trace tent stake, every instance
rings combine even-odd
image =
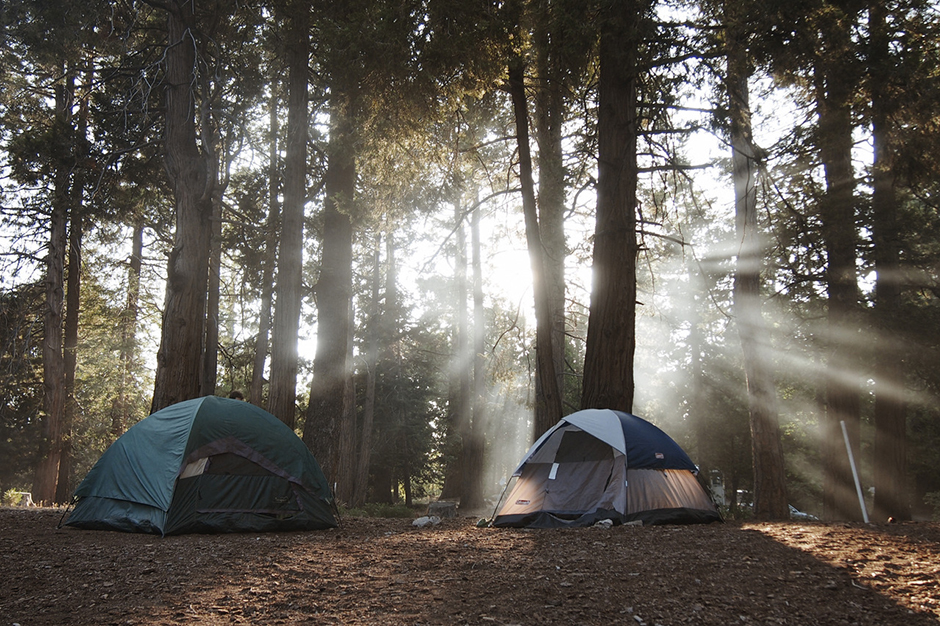
[[[850,443],[844,419],[840,423],[843,434],[848,456],[853,475],[858,498],[864,522],[868,525],[869,519],[867,511],[853,454]]]

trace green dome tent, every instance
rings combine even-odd
[[[81,528],[153,533],[163,535],[199,532],[245,532],[319,529],[336,527],[330,492],[321,468],[304,443],[288,426],[266,411],[243,401],[210,396],[177,403],[150,415],[132,427],[108,448],[75,491],[76,504],[65,525]]]
[[[706,523],[722,520],[718,510],[696,478],[697,468],[677,443],[655,425],[632,414],[606,409],[586,409],[566,416],[539,438],[526,454],[513,474],[516,482],[505,504],[493,520],[493,526],[541,528],[590,526],[601,520],[610,520],[614,523],[640,522],[644,525]]]

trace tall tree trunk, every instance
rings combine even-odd
[[[710,419],[711,411],[707,408],[706,401],[707,396],[704,357],[705,338],[702,326],[701,305],[707,290],[702,269],[694,259],[690,259],[688,265],[688,282],[690,286],[688,291],[687,306],[684,317],[688,322],[690,330],[687,342],[689,347],[689,371],[691,391],[689,399],[689,417],[694,429],[695,447],[695,460],[706,479],[711,478],[709,473],[715,466],[715,451],[710,442],[711,423]]]
[[[127,430],[130,412],[129,390],[135,369],[136,349],[136,338],[138,318],[143,248],[143,236],[144,226],[142,218],[138,218],[133,230],[131,245],[132,249],[128,263],[126,304],[120,320],[120,346],[121,380],[120,388],[112,400],[110,436],[114,441]]]
[[[76,165],[70,190],[70,217],[65,325],[64,331],[65,403],[63,426],[63,444],[56,490],[55,503],[66,504],[71,500],[74,462],[72,440],[77,403],[75,392],[79,331],[79,317],[81,301],[82,245],[84,233],[84,199],[86,171],[82,164],[89,159],[88,125],[90,92],[94,77],[93,67],[90,62],[82,71],[84,96],[80,98],[75,126],[75,137],[72,148]],[[73,84],[71,88],[74,97],[75,88]]]
[[[822,228],[827,254],[829,353],[827,388],[827,406],[823,438],[823,506],[825,519],[862,520],[861,512],[840,424],[845,423],[854,457],[859,460],[860,420],[860,386],[856,366],[858,329],[856,258],[857,234],[856,230],[855,179],[852,163],[852,130],[851,101],[854,82],[850,58],[851,42],[849,16],[834,9],[832,19],[823,32],[826,57],[819,59],[816,71],[820,155],[825,170],[826,194],[822,202]]]
[[[351,504],[354,508],[360,506],[365,502],[367,495],[369,469],[371,458],[372,434],[375,413],[377,366],[380,343],[379,329],[381,286],[381,234],[376,234],[374,243],[371,299],[366,341],[367,345],[365,359],[367,370],[366,386],[364,399],[362,424],[359,442],[358,465],[356,469],[355,489]],[[391,237],[389,239],[389,251],[392,251]],[[393,310],[394,303],[389,303],[389,309]]]
[[[758,520],[784,520],[789,518],[784,460],[780,437],[775,385],[768,357],[771,348],[761,310],[760,273],[762,262],[762,248],[757,217],[756,148],[752,139],[748,82],[749,74],[745,34],[740,31],[734,9],[725,2],[725,13],[727,40],[727,83],[731,128],[732,164],[735,199],[736,233],[739,247],[734,282],[734,310],[743,353],[748,395],[754,482],[754,513]]]
[[[62,447],[55,499],[56,504],[67,504],[71,498],[71,477],[73,461],[72,435],[76,409],[75,386],[79,329],[79,314],[80,308],[83,225],[81,212],[82,192],[81,176],[76,173],[72,191],[72,200],[68,250],[68,264],[64,336],[64,369],[65,407],[62,426]]]
[[[66,254],[70,172],[72,163],[69,154],[61,153],[56,155],[56,165],[50,222],[50,239],[46,260],[43,359],[43,414],[38,462],[32,490],[33,496],[37,503],[50,504],[55,500],[63,443],[63,430],[66,406],[65,367],[63,348],[63,326],[65,274],[64,270]],[[66,133],[71,123],[71,109],[74,83],[68,78],[55,86],[55,126],[61,145],[67,145]]]
[[[352,250],[353,232],[350,214],[355,195],[356,181],[353,122],[353,87],[335,79],[330,100],[330,140],[325,184],[326,196],[324,203],[322,254],[316,293],[318,316],[317,345],[314,363],[314,373],[303,437],[333,483],[351,480],[350,476],[337,476],[338,433],[342,431],[339,423],[344,419],[346,379],[349,375],[347,363],[347,339],[351,331],[349,320],[352,292]]]
[[[308,132],[308,68],[310,47],[309,36],[309,0],[294,0],[290,7],[287,49],[289,71],[288,84],[288,127],[281,231],[277,267],[276,301],[272,341],[268,410],[291,428],[296,426],[296,391],[298,363],[298,337],[302,297],[302,268],[304,207],[306,199],[306,175]],[[321,465],[326,460],[317,456]]]
[[[277,257],[278,226],[280,219],[280,202],[278,198],[280,187],[278,149],[278,92],[277,71],[272,76],[269,113],[268,208],[260,299],[259,326],[255,344],[255,350],[249,394],[249,401],[258,406],[263,406],[264,372],[268,352],[273,292],[273,280]]]
[[[217,383],[219,333],[219,324],[222,244],[221,240],[222,222],[222,213],[221,198],[214,198],[210,231],[210,243],[209,270],[207,288],[206,322],[202,373],[200,385],[200,395],[206,396],[215,394]]]
[[[550,6],[543,6],[547,19],[540,20],[534,39],[539,86],[535,97],[539,187],[538,192],[538,215],[548,313],[551,320],[552,355],[559,401],[564,412],[565,390],[566,323],[565,306],[565,262],[567,251],[564,228],[566,185],[562,141],[562,128],[565,111],[563,92],[563,68],[559,67],[557,33],[550,33]],[[545,414],[543,421],[536,420],[536,432],[541,433],[553,425],[544,423],[551,417]]]
[[[448,434],[453,443],[454,454],[446,472],[441,499],[461,499],[465,492],[464,483],[466,456],[469,452],[468,445],[470,427],[472,419],[472,390],[469,328],[469,318],[467,308],[467,267],[466,244],[463,209],[458,195],[454,203],[455,223],[455,261],[454,302],[455,312],[453,334],[453,362],[451,378],[450,418],[451,426]]]
[[[213,146],[197,146],[196,101],[195,87],[200,81],[196,60],[197,44],[193,27],[193,3],[177,1],[170,4],[168,12],[168,45],[165,56],[166,70],[165,165],[175,201],[176,225],[174,244],[168,261],[166,294],[151,413],[178,402],[199,396],[205,324],[212,201],[215,167]],[[210,120],[201,118],[199,127],[210,124]]]
[[[465,443],[464,485],[460,501],[462,507],[466,512],[484,507],[485,436],[487,420],[485,390],[485,358],[484,354],[485,328],[484,319],[482,266],[480,232],[480,214],[479,203],[475,203],[471,216],[471,254],[473,309],[472,360],[471,423]]]
[[[598,167],[597,200],[593,261],[593,282],[587,336],[581,408],[606,408],[632,412],[634,388],[633,364],[635,349],[636,265],[638,250],[636,224],[638,168],[637,161],[637,52],[640,48],[639,24],[643,4],[642,0],[625,0],[612,3],[601,17],[598,125]]]
[[[356,391],[354,377],[348,374],[345,379],[343,415],[337,424],[337,450],[334,476],[337,476],[335,496],[339,502],[351,503],[354,493],[358,467],[357,456],[359,450],[357,443]],[[355,312],[351,302],[348,308],[348,322],[350,331],[347,335],[347,344],[346,359],[349,364],[353,363],[354,349],[354,339],[351,330],[354,326],[355,318]]]
[[[536,428],[535,437],[539,436],[562,418],[561,397],[556,376],[553,342],[553,330],[554,326],[547,282],[545,254],[542,242],[536,203],[529,144],[527,99],[525,94],[524,75],[525,66],[521,57],[516,57],[511,60],[509,68],[509,91],[512,99],[520,166],[520,180],[522,191],[527,246],[533,280],[533,288],[536,319],[536,367],[537,389],[535,416]]]
[[[898,520],[909,520],[911,515],[906,477],[907,459],[906,409],[904,395],[904,361],[900,347],[903,342],[899,327],[901,304],[901,280],[899,226],[892,159],[894,150],[890,138],[890,106],[885,89],[890,84],[892,67],[889,51],[890,42],[887,27],[887,11],[882,2],[870,2],[869,9],[870,53],[869,57],[872,92],[872,117],[874,152],[873,175],[873,233],[876,276],[875,293],[875,324],[877,331],[875,346],[875,399],[874,412],[875,434],[873,463],[875,488],[873,518],[877,521],[886,521],[890,516]]]

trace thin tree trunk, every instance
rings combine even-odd
[[[213,208],[211,222],[209,268],[207,288],[207,298],[206,321],[202,375],[200,386],[202,396],[214,395],[217,384],[220,297],[221,279],[221,260],[222,252],[221,245],[222,215],[221,198],[216,198],[213,202]]]
[[[354,495],[351,503],[353,507],[362,506],[366,499],[368,484],[369,469],[371,458],[372,432],[375,413],[377,365],[380,342],[379,335],[381,267],[381,257],[380,253],[381,235],[376,233],[374,245],[373,258],[372,290],[370,305],[366,356],[367,374],[362,423]]]
[[[142,218],[138,218],[133,231],[131,245],[132,249],[128,264],[127,281],[127,292],[125,308],[121,315],[120,326],[121,344],[120,342],[121,385],[112,402],[110,436],[114,441],[127,430],[130,412],[129,391],[135,367],[136,351],[136,343],[143,250],[143,235],[144,227]]]
[[[166,296],[151,412],[179,402],[199,396],[206,310],[212,196],[215,179],[211,146],[198,147],[194,86],[200,82],[197,71],[193,5],[189,2],[174,2],[168,11],[168,47],[165,55],[166,67],[165,164],[176,207],[176,226],[174,244],[168,262]],[[201,119],[200,127],[210,123],[209,119]]]
[[[464,486],[460,502],[465,512],[484,507],[485,436],[487,420],[485,390],[485,368],[484,345],[485,335],[480,227],[480,210],[477,202],[471,214],[471,257],[473,304],[472,366],[471,423],[465,443]]]
[[[294,0],[290,7],[287,51],[289,71],[288,84],[288,128],[281,231],[277,267],[276,299],[272,341],[268,410],[293,430],[296,422],[296,383],[298,367],[298,337],[302,297],[302,270],[304,207],[306,199],[306,174],[308,135],[309,0]],[[321,464],[325,461],[318,457]]]
[[[553,345],[553,319],[549,296],[545,257],[537,211],[529,145],[527,97],[525,93],[523,60],[517,56],[509,63],[509,89],[512,100],[520,165],[520,180],[522,191],[527,246],[533,280],[533,288],[536,319],[536,367],[537,389],[535,414],[536,426],[535,437],[539,436],[562,418],[562,403],[556,375]]]
[[[451,426],[448,436],[453,440],[452,447],[455,453],[447,469],[441,499],[461,499],[465,493],[464,480],[468,451],[469,429],[472,418],[471,387],[471,364],[468,315],[467,308],[467,270],[466,239],[463,210],[458,196],[454,204],[455,227],[455,268],[454,297],[455,315],[453,333],[453,363],[451,381],[451,400],[450,404]]]
[[[587,336],[581,408],[606,408],[632,412],[634,389],[633,363],[635,350],[636,266],[638,250],[636,223],[638,170],[637,159],[637,119],[638,107],[636,54],[640,47],[639,22],[642,3],[637,0],[624,0],[610,4],[607,12],[601,17],[598,128],[598,166],[597,203],[593,261],[593,282]]]
[[[871,69],[874,158],[873,171],[873,233],[876,276],[875,293],[875,325],[878,332],[875,343],[875,397],[874,412],[875,434],[873,463],[875,488],[873,518],[882,522],[891,517],[900,521],[911,519],[907,480],[907,446],[904,364],[901,348],[903,341],[899,327],[901,304],[901,280],[899,226],[892,159],[893,147],[890,140],[889,107],[884,89],[890,82],[891,65],[887,27],[887,11],[882,3],[872,2],[869,7],[871,46],[870,63]]]
[[[258,406],[263,406],[264,372],[269,346],[269,335],[271,324],[271,314],[273,294],[273,280],[277,257],[278,225],[280,219],[279,182],[278,135],[279,131],[278,114],[278,91],[275,71],[271,86],[271,95],[269,105],[269,125],[268,214],[266,226],[265,249],[263,259],[262,281],[260,297],[259,326],[255,344],[255,350],[249,394],[249,401]]]
[[[77,358],[81,285],[81,266],[83,230],[83,222],[80,209],[82,192],[81,177],[76,173],[73,188],[68,250],[68,266],[64,334],[64,365],[65,409],[63,413],[62,434],[62,447],[55,499],[56,504],[67,504],[71,498],[71,473],[73,462],[72,455],[73,451],[72,444],[74,417],[76,410],[75,385]]]
[[[353,376],[345,376],[344,403],[342,419],[338,421],[338,428],[336,464],[336,490],[335,497],[340,502],[351,503],[354,493],[358,467],[357,456],[359,449],[357,445],[356,418],[356,395],[355,384]],[[347,363],[352,363],[354,346],[353,335],[350,331],[347,335],[347,350],[346,355]],[[354,327],[355,313],[350,301],[348,312],[348,322],[350,330]]]
[[[762,248],[757,217],[756,150],[752,138],[749,102],[747,53],[734,11],[726,2],[725,12],[727,39],[727,79],[731,127],[732,162],[735,197],[736,233],[739,247],[734,282],[734,310],[743,353],[748,395],[754,482],[754,513],[758,520],[784,520],[789,518],[784,460],[780,437],[775,385],[768,361],[770,348],[767,328],[761,313],[760,274],[762,263]]]

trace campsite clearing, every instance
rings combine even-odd
[[[158,537],[154,535],[56,528],[62,512],[51,508],[0,508],[0,625],[41,626],[119,624],[506,624],[532,625],[815,624],[925,625],[940,622],[940,524],[923,522],[885,525],[829,524],[814,522],[760,523],[532,530],[476,528],[474,518],[445,519],[440,525],[418,529],[405,519],[343,519],[339,528],[318,531]]]

